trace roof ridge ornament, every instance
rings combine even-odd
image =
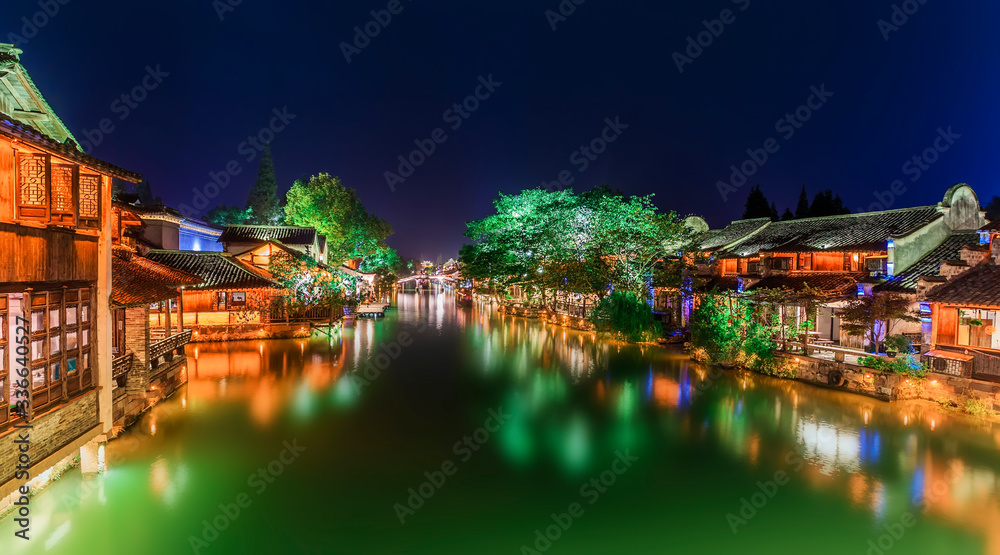
[[[19,56],[23,51],[13,44],[7,43],[0,43],[0,63],[11,62],[20,63]]]

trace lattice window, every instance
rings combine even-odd
[[[75,224],[74,190],[74,166],[62,165],[52,165],[51,194],[52,199],[51,210],[53,223]]]
[[[93,222],[86,222],[88,226],[97,227],[97,222],[99,214],[99,206],[100,176],[95,175],[81,174],[79,177],[79,214],[81,221],[81,226],[85,226],[85,220],[90,220]]]
[[[47,176],[48,156],[26,153],[19,153],[18,158],[18,203],[21,217],[36,219],[46,219],[47,213]]]

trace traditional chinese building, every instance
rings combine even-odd
[[[966,184],[950,187],[939,204],[874,212],[771,222],[766,219],[736,221],[718,232],[708,232],[702,241],[702,250],[710,255],[711,262],[707,267],[708,286],[744,292],[766,290],[785,291],[796,324],[810,318],[814,321],[819,340],[860,347],[860,340],[841,333],[837,309],[850,297],[868,294],[883,280],[907,287],[924,268],[938,263],[933,252],[945,253],[985,223],[976,193]],[[803,313],[802,294],[821,300],[815,313]],[[919,336],[919,326],[903,331]],[[906,279],[893,281],[894,277],[902,274]]]
[[[150,260],[198,277],[202,282],[195,286],[184,288],[180,302],[175,308],[151,310],[150,318],[154,328],[169,327],[181,325],[198,333],[209,331],[237,332],[258,329],[271,321],[271,313],[275,298],[282,295],[282,286],[272,278],[268,272],[245,262],[228,253],[152,250],[146,255]]]
[[[266,260],[271,253],[270,241],[278,241],[284,246],[297,252],[306,255],[323,264],[327,264],[327,238],[312,227],[287,226],[227,225],[218,240],[224,247],[225,252],[235,255],[243,255],[249,252],[253,252],[252,264],[260,266],[262,262],[258,261],[256,257]]]
[[[84,472],[98,471],[103,444],[112,426],[112,329],[110,317],[112,250],[111,181],[114,177],[136,183],[140,176],[85,154],[40,93],[20,61],[20,49],[0,43],[0,511],[13,500],[11,494],[25,482],[14,477],[18,454],[14,426],[30,423],[29,473],[32,480],[45,480],[49,470],[80,455]]]
[[[929,350],[923,354],[935,371],[952,375],[1000,381],[1000,334],[996,328],[1000,323],[1000,226],[994,223],[981,229],[982,245],[987,248],[963,247],[962,258],[944,266],[938,279],[922,280],[920,298],[923,311],[929,321]]]
[[[181,385],[187,382],[185,348],[191,337],[191,330],[185,330],[180,316],[181,288],[195,286],[201,283],[200,278],[141,257],[126,247],[116,247],[112,261],[112,319],[114,330],[112,335],[113,375],[114,424],[120,426],[128,424],[148,407],[171,394]],[[153,310],[164,316],[161,327],[151,329],[151,314]],[[172,322],[171,314],[177,314]]]
[[[151,249],[220,252],[224,251],[219,241],[222,231],[221,227],[197,219],[185,217],[175,209],[161,205],[148,206],[130,203],[130,208],[144,223],[141,233],[136,236],[144,251]]]

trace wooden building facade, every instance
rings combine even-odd
[[[97,470],[97,452],[111,425],[111,335],[109,300],[111,293],[111,178],[137,182],[141,176],[86,155],[37,90],[20,61],[21,51],[11,45],[0,45],[0,150],[0,512],[18,484],[14,481],[16,449],[12,426],[31,420],[36,434],[30,452],[32,478],[75,455],[80,455],[85,471]]]

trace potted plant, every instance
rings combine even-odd
[[[979,319],[971,319],[969,323],[970,326],[973,326],[978,327],[983,325],[983,321]]]

